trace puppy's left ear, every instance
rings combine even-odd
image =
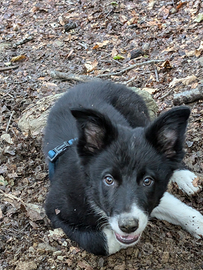
[[[184,154],[183,149],[183,145],[187,123],[190,113],[190,108],[183,106],[179,107],[176,107],[159,116],[146,130],[146,136],[147,140],[151,143],[156,150],[161,153],[164,154],[167,159],[176,160],[182,159]]]
[[[79,132],[79,136],[78,147],[80,154],[86,154],[92,155],[97,153],[101,151],[111,143],[117,136],[117,130],[108,117],[94,110],[90,109],[85,109],[81,108],[79,109],[71,109],[72,115],[76,118]]]

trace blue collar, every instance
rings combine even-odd
[[[67,150],[69,146],[73,145],[73,143],[79,139],[75,138],[68,141],[62,142],[64,143],[60,145],[51,150],[50,149],[48,153],[49,167],[49,177],[51,181],[52,179],[55,171],[56,163],[57,159]]]

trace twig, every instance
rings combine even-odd
[[[114,59],[113,60],[113,61],[120,65],[123,65],[123,63],[121,63],[118,61]]]
[[[120,75],[126,71],[130,70],[134,68],[142,65],[146,65],[154,63],[162,62],[166,60],[151,60],[149,61],[148,61],[140,63],[135,64],[128,67],[122,70],[115,72],[103,74],[101,74],[95,77],[98,77],[96,78],[102,77],[115,76]]]
[[[126,85],[127,85],[131,82],[136,79],[137,76],[135,76],[133,77],[127,81],[125,82],[122,83]]]
[[[3,97],[3,98],[7,96],[7,95],[11,97],[12,98],[14,98],[14,96],[13,96],[9,93],[4,93],[6,94],[0,93]]]
[[[170,89],[168,92],[159,98],[157,99],[162,100],[163,99],[170,94],[173,90],[174,89]]]
[[[159,77],[158,72],[156,67],[155,65],[155,70],[156,82],[159,82]]]
[[[6,133],[7,133],[10,125],[10,123],[14,113],[16,112],[14,111],[12,111],[12,112],[9,119],[6,129]]]
[[[0,68],[0,72],[3,71],[7,71],[12,69],[16,69],[20,66],[15,65],[17,66],[12,66]]]
[[[8,194],[1,190],[0,191],[3,195],[4,197],[11,198],[9,199],[15,200],[22,203],[24,206],[25,204],[22,199],[19,198],[11,194]]]
[[[83,82],[87,82],[92,80],[96,78],[93,78],[89,76],[84,75],[70,74],[62,72],[56,71],[51,71],[49,72],[51,77],[57,79],[61,79],[73,81]]]

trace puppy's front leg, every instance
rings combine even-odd
[[[186,230],[192,235],[197,238],[203,238],[203,216],[196,210],[188,206],[167,192],[165,192],[164,196],[163,196],[159,205],[152,211],[151,216],[161,220],[165,220],[173,224],[178,225],[179,225]]]

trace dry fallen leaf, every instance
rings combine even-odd
[[[80,261],[78,262],[78,266],[82,269],[89,270],[93,270],[93,269],[87,262],[83,260],[84,261]]]
[[[87,74],[88,73],[94,70],[94,68],[95,70],[98,64],[98,61],[96,59],[92,62],[86,62],[84,65],[86,69]]]
[[[156,0],[149,0],[149,4],[148,5],[149,9],[153,9],[153,8],[155,4]]]
[[[199,23],[200,22],[203,20],[203,13],[199,13],[195,19],[194,21]]]
[[[192,76],[188,76],[184,78],[179,78],[181,79],[174,78],[170,84],[169,83],[169,87],[173,87],[179,83],[181,82],[182,83],[186,85],[188,85],[192,82],[198,78],[194,75],[190,75]]]
[[[11,61],[12,62],[22,61],[22,60],[26,59],[26,56],[24,55],[19,55],[17,56],[12,58]]]
[[[158,89],[156,88],[143,88],[141,89],[151,94],[155,93]]]
[[[8,133],[1,135],[1,139],[4,141],[5,141],[10,144],[13,144],[13,142],[10,136],[10,134],[6,134]]]
[[[42,220],[43,218],[44,220],[45,214],[46,216],[45,211],[42,207],[42,206],[37,205],[29,203],[27,204],[25,204],[25,208],[27,212],[28,217],[33,221]]]
[[[199,182],[200,178],[198,177],[196,177],[192,182],[192,183],[194,187],[198,187],[199,186]]]
[[[111,53],[112,58],[113,57],[117,55],[118,53],[115,47],[114,47]]]
[[[109,40],[104,40],[106,41],[100,42],[102,43],[98,42],[96,44],[92,49],[96,49],[104,47],[109,43]]]
[[[195,56],[198,57],[200,56],[203,50],[203,41],[201,41],[199,48],[195,50]]]

